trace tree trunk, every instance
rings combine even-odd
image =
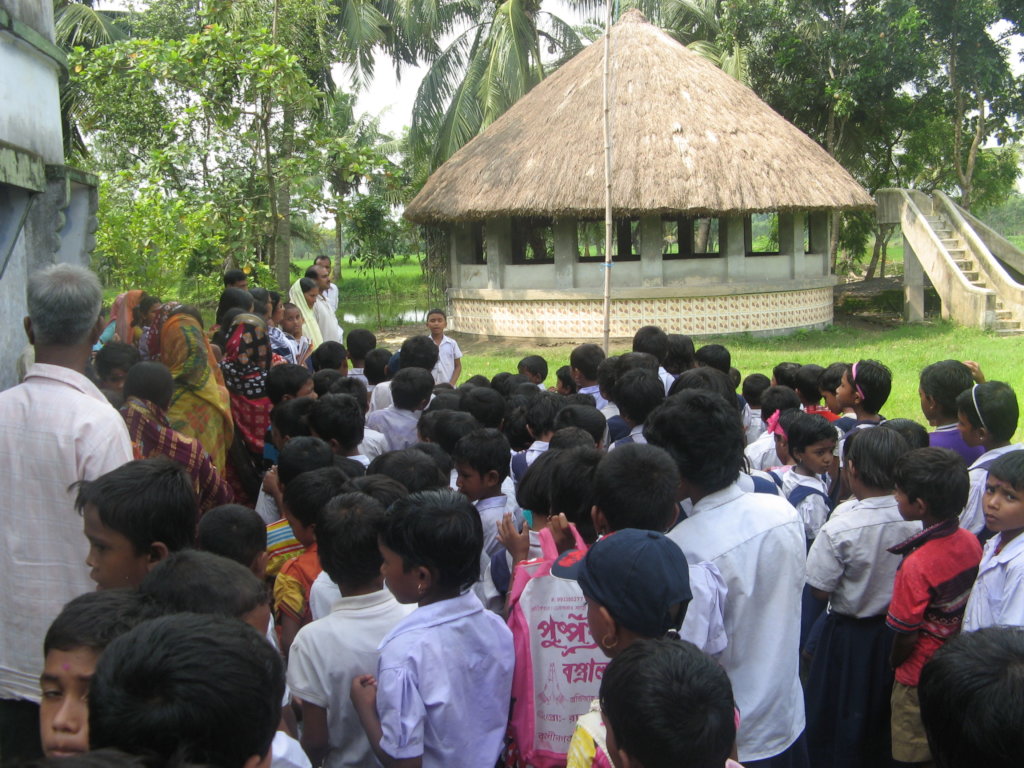
[[[841,221],[841,212],[837,211],[831,211],[831,221],[829,251],[831,267],[831,273],[835,275],[837,271],[838,249],[839,236]]]
[[[274,251],[275,258],[274,273],[281,290],[287,291],[291,283],[290,271],[291,253],[291,231],[290,180],[286,178],[277,179],[276,192],[276,217],[274,235],[275,244]],[[291,157],[294,147],[295,115],[293,109],[285,105],[283,112],[283,120],[282,141],[278,158],[277,168]]]
[[[874,240],[871,259],[863,280],[869,280],[873,278],[882,252],[882,233],[877,227],[874,232]]]
[[[706,253],[710,234],[711,218],[700,218],[697,222],[697,227],[694,245],[694,253]]]
[[[336,284],[340,284],[342,278],[341,263],[343,255],[344,239],[342,224],[341,208],[340,204],[336,207],[335,218],[335,237],[337,253],[334,262],[334,274],[333,279]]]

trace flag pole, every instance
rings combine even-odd
[[[606,355],[609,353],[611,273],[613,264],[612,249],[613,226],[611,192],[612,188],[612,141],[610,119],[610,48],[613,0],[608,0],[606,15],[606,31],[604,53],[603,80],[603,122],[605,173],[605,247],[603,305],[603,348]]]

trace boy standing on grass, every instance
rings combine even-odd
[[[446,314],[443,310],[436,308],[428,312],[426,323],[433,343],[438,347],[438,360],[432,370],[434,382],[438,384],[447,383],[455,386],[461,375],[461,361],[462,353],[456,341],[444,333],[447,326],[447,319]]]
[[[921,718],[917,688],[923,667],[946,640],[958,633],[981,558],[981,548],[976,537],[959,526],[959,514],[967,500],[969,484],[967,471],[959,455],[950,450],[929,447],[915,450],[901,456],[894,468],[895,496],[901,516],[906,520],[922,521],[925,529],[888,551],[904,557],[897,572],[887,619],[888,626],[897,633],[890,655],[895,677],[891,700],[892,722],[892,755],[895,760],[906,763],[924,763],[932,759]]]

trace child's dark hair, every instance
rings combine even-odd
[[[137,346],[126,343],[111,341],[106,344],[97,352],[94,362],[96,372],[101,379],[108,379],[116,368],[126,373],[131,367],[140,362],[140,354]]]
[[[592,343],[585,343],[574,348],[570,354],[570,367],[579,371],[583,378],[589,381],[596,381],[598,365],[605,358],[605,354],[601,347]]]
[[[96,509],[102,525],[126,537],[131,543],[136,554],[146,553],[154,542],[162,542],[170,553],[193,545],[198,514],[198,501],[191,478],[179,464],[164,457],[130,461],[94,480],[79,482],[75,508],[81,513],[90,505]]]
[[[693,342],[689,336],[681,334],[668,334],[668,340],[667,353],[662,363],[664,368],[673,375],[677,375],[695,366],[695,350]]]
[[[123,394],[126,399],[130,397],[138,397],[151,402],[165,410],[169,407],[175,386],[172,374],[162,363],[148,361],[135,364],[128,372],[124,381]]]
[[[776,411],[800,408],[801,403],[795,391],[788,387],[782,386],[772,386],[764,391],[761,398],[761,419],[766,422]]]
[[[445,311],[439,308],[433,308],[428,311],[426,315],[426,319],[435,314],[440,315],[447,321],[447,316]]]
[[[556,433],[569,427],[577,427],[586,431],[591,438],[591,445],[595,445],[603,439],[607,426],[607,421],[603,414],[594,406],[582,405],[566,405],[560,409],[556,415],[553,427]]]
[[[723,668],[691,643],[671,637],[637,640],[610,662],[600,685],[600,704],[609,732],[619,749],[645,768],[722,768],[731,753],[736,738],[735,705],[731,684]]]
[[[674,396],[684,391],[695,390],[714,392],[720,395],[738,411],[739,405],[734,388],[728,375],[713,367],[705,366],[684,371],[672,384],[669,390],[669,397]]]
[[[1009,484],[1016,490],[1024,490],[1024,451],[1016,450],[1004,454],[996,459],[989,468],[989,474]]]
[[[336,341],[325,341],[314,350],[310,356],[313,365],[314,371],[327,370],[338,370],[347,362],[347,352],[344,346],[340,343]]]
[[[894,469],[898,459],[912,449],[897,430],[880,428],[855,430],[846,438],[843,448],[844,459],[853,464],[861,480],[866,486],[892,492],[894,488]]]
[[[265,320],[270,320],[269,316],[267,312],[267,304],[270,303],[270,295],[268,291],[261,287],[256,286],[248,289],[249,292],[253,299],[253,313]]]
[[[656,326],[644,326],[637,330],[632,341],[632,351],[650,354],[661,364],[665,359],[668,352],[669,339],[667,334],[660,328]]]
[[[392,381],[391,392],[395,408],[414,410],[422,406],[430,398],[434,384],[432,375],[429,370],[418,367],[407,367],[403,365],[402,369],[397,373]]]
[[[984,428],[999,441],[1009,441],[1016,430],[1019,416],[1018,403],[1014,390],[1007,384],[999,381],[986,381],[960,393],[956,400],[957,410],[963,414],[974,428]]]
[[[364,361],[368,353],[376,347],[377,341],[376,336],[370,330],[358,328],[350,331],[346,338],[346,342],[349,358],[353,361]]]
[[[773,367],[772,374],[776,385],[782,386],[786,386],[794,390],[798,390],[796,374],[802,366],[798,363],[792,362],[782,362],[777,364]]]
[[[448,410],[439,413],[432,426],[432,440],[436,443],[449,455],[453,456],[458,442],[465,436],[481,428],[480,424],[471,414],[461,411]],[[501,441],[506,450],[509,450],[507,439],[502,434]],[[508,462],[508,454],[506,454],[506,465]]]
[[[529,355],[519,361],[517,368],[520,372],[525,370],[531,374],[539,377],[542,383],[547,378],[548,372],[548,365],[545,359],[538,355]]]
[[[664,385],[658,374],[642,369],[636,369],[627,372],[618,379],[615,388],[615,402],[624,418],[629,420],[634,424],[642,424],[650,412],[663,402],[665,395]]]
[[[387,452],[373,459],[367,469],[367,475],[383,474],[401,483],[410,493],[448,487],[450,480],[430,456],[420,451],[408,449]]]
[[[310,409],[308,419],[310,427],[317,436],[326,441],[336,441],[341,451],[347,454],[357,449],[364,437],[364,415],[359,403],[353,396],[340,394],[327,394],[314,402]]]
[[[818,382],[819,391],[835,394],[842,382],[843,376],[848,373],[851,367],[850,363],[838,362],[834,362],[825,368],[820,375]]]
[[[368,410],[368,392],[366,384],[359,378],[353,377],[342,377],[331,384],[327,394],[337,394],[348,395],[354,397],[359,405],[361,410],[365,416]]]
[[[452,458],[441,446],[436,443],[430,442],[417,442],[408,446],[409,449],[422,452],[432,459],[437,466],[446,476],[450,476],[453,466]]]
[[[800,412],[793,422],[785,427],[788,449],[791,456],[795,459],[794,452],[804,452],[813,444],[827,440],[838,441],[838,435],[836,430],[827,419],[819,415]]]
[[[729,369],[728,375],[732,386],[733,391],[740,388],[742,375],[740,371],[734,366]]]
[[[925,501],[929,513],[936,519],[943,520],[956,518],[967,503],[969,491],[969,476],[962,459],[958,454],[948,449],[928,447],[910,451],[901,456],[896,462],[893,473],[894,486],[906,495],[910,501],[921,499]]]
[[[440,590],[464,592],[480,578],[480,556],[483,546],[483,532],[480,516],[466,497],[449,489],[416,493],[398,501],[391,507],[389,519],[380,536],[381,543],[401,557],[406,572],[417,566],[430,569]]]
[[[603,454],[590,447],[551,452],[554,463],[549,490],[549,508],[552,515],[565,514],[569,522],[574,524],[586,542],[593,543],[597,537],[593,524],[591,513],[594,495],[594,479]]]
[[[964,391],[971,388],[974,383],[970,369],[960,361],[949,359],[930,364],[921,371],[919,385],[922,392],[933,399],[942,416],[952,421],[957,418],[957,397]]]
[[[361,588],[375,581],[380,575],[382,560],[378,546],[378,538],[386,523],[388,516],[382,504],[364,493],[345,493],[330,500],[322,512],[316,531],[317,551],[322,568],[335,584]]]
[[[483,428],[471,431],[457,441],[451,454],[453,463],[467,465],[482,476],[492,471],[497,472],[499,481],[503,481],[509,474],[510,458],[510,447],[506,437],[499,430]]]
[[[363,374],[371,385],[377,385],[387,380],[389,376],[387,366],[392,354],[388,349],[378,347],[369,351],[364,359],[364,363]]]
[[[251,312],[254,305],[253,296],[246,290],[229,286],[225,288],[220,297],[215,316],[216,323],[226,330],[225,321],[228,312],[233,309],[238,309],[244,312]],[[303,288],[304,292],[310,289]],[[143,311],[143,316],[148,309]],[[139,308],[143,307],[140,302]]]
[[[468,389],[475,387],[490,387],[490,380],[485,376],[481,374],[475,374],[467,379],[463,380],[458,387],[458,391],[465,391]]]
[[[308,416],[314,402],[314,398],[304,397],[284,401],[275,406],[271,412],[271,423],[282,438],[289,438],[310,437]]]
[[[742,396],[751,408],[760,408],[762,395],[770,386],[770,379],[763,374],[755,373],[747,376],[742,383]]]
[[[305,526],[315,525],[319,514],[330,499],[344,492],[343,488],[349,477],[334,466],[304,472],[287,484],[284,490],[283,501],[292,517]]]
[[[293,438],[286,443],[281,450],[278,462],[278,476],[281,483],[287,485],[304,472],[333,466],[334,460],[334,455],[329,444],[318,438],[306,436]]]
[[[890,394],[892,383],[892,373],[884,364],[876,360],[860,360],[851,367],[847,374],[850,383],[862,398],[862,406],[865,411],[872,414],[877,414],[884,405]]]
[[[197,548],[230,559],[248,568],[256,561],[257,557],[267,549],[266,527],[262,519],[253,509],[237,504],[228,504],[212,508],[204,514],[199,523],[197,531]]]
[[[566,365],[556,369],[556,378],[563,388],[567,389],[572,392],[575,392],[577,388],[575,382],[572,378],[570,366]]]
[[[384,475],[376,474],[350,479],[345,488],[345,493],[360,493],[371,497],[387,509],[396,501],[409,495],[408,489],[397,481]]]
[[[549,451],[558,451],[576,448],[592,448],[597,445],[599,438],[595,439],[592,434],[582,428],[573,426],[556,428],[549,442]]]
[[[679,486],[679,475],[671,456],[658,446],[641,444],[624,444],[607,454],[600,462],[594,480],[594,503],[604,515],[612,529],[633,528],[664,532],[674,521],[678,513],[676,497]]]
[[[345,376],[339,370],[332,368],[322,368],[313,373],[314,391],[318,397],[328,394],[333,385],[345,379]]]
[[[162,304],[162,300],[158,296],[147,294],[143,294],[138,304],[133,311],[132,325],[140,327],[143,326],[146,317],[152,308]]]
[[[727,375],[731,364],[731,355],[728,349],[724,346],[720,344],[707,344],[696,350],[694,357],[696,362],[702,365],[710,367],[718,370]]]
[[[878,427],[895,431],[901,435],[906,442],[908,450],[927,447],[930,445],[930,439],[927,431],[923,426],[916,422],[905,418],[897,418],[895,419],[890,419],[880,423]]]
[[[806,404],[815,405],[821,403],[822,397],[818,384],[821,375],[825,370],[822,366],[814,364],[807,364],[799,367],[795,374],[795,389]]]
[[[499,393],[488,386],[477,386],[462,391],[459,409],[470,413],[483,427],[494,428],[500,428],[505,415],[506,403]]]
[[[285,688],[283,663],[279,654],[260,633],[236,619],[183,614],[158,618],[141,624],[113,641],[101,656],[90,685],[89,722],[91,748],[116,747],[129,752],[224,768],[242,768],[253,755],[266,756],[281,718],[281,701]]]
[[[223,283],[225,287],[233,287],[234,284],[247,279],[246,273],[239,269],[227,269],[223,275]]]
[[[745,436],[739,412],[735,405],[716,393],[695,390],[680,393],[670,398],[650,415],[645,423],[644,435],[648,442],[666,450],[675,462],[681,477],[700,486],[707,492],[718,491],[736,481],[744,463]]]
[[[287,363],[272,366],[266,377],[266,390],[267,396],[275,406],[282,402],[285,396],[295,397],[312,375],[306,366]]]
[[[400,349],[401,369],[416,367],[431,371],[437,362],[439,355],[438,347],[428,335],[419,335],[406,338]]]
[[[520,508],[531,511],[534,515],[547,516],[551,515],[550,490],[559,453],[550,449],[540,455],[527,469],[516,488],[516,501]]]
[[[614,403],[615,395],[615,384],[620,374],[619,369],[620,356],[610,356],[602,360],[598,367],[597,374],[597,381],[600,392],[610,401]]]
[[[193,613],[240,619],[261,606],[268,604],[269,596],[266,583],[252,573],[248,566],[213,553],[199,550],[185,550],[174,554],[156,564],[145,577],[139,587],[140,594],[148,598],[166,614]]]
[[[562,396],[552,392],[538,392],[537,396],[533,398],[526,408],[525,415],[526,423],[536,440],[546,433],[553,431],[556,416],[564,403]]]
[[[79,648],[85,648],[100,653],[117,637],[128,631],[147,617],[148,613],[146,602],[135,589],[113,589],[92,592],[81,595],[66,603],[48,629],[44,639],[43,648],[44,656],[52,650],[69,652]]]

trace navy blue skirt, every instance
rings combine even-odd
[[[884,616],[861,619],[830,613],[827,617],[815,650],[805,692],[807,719],[806,733],[810,764],[816,768],[885,768],[892,765],[890,733],[890,698],[893,680],[889,658],[894,635],[886,626]]]

